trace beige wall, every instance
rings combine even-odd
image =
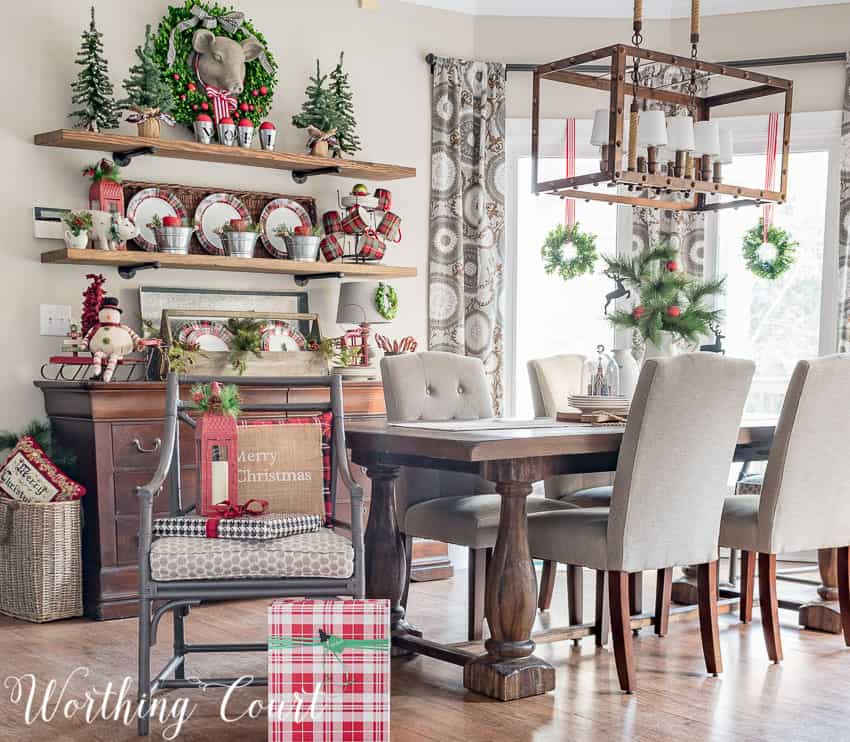
[[[473,55],[473,18],[385,0],[377,13],[357,9],[355,0],[313,0],[309,2],[241,0],[237,4],[266,36],[281,68],[272,117],[279,128],[279,148],[301,151],[305,136],[287,123],[303,100],[303,89],[317,56],[329,67],[344,49],[353,84],[364,159],[413,165],[420,171],[416,179],[389,184],[403,221],[404,241],[388,253],[387,262],[418,267],[419,278],[396,281],[401,297],[400,315],[388,332],[425,339],[426,254],[429,179],[430,75],[423,58],[428,51],[459,56]],[[86,269],[72,266],[41,266],[38,254],[61,244],[32,238],[32,206],[84,207],[87,184],[79,173],[97,154],[32,146],[32,134],[66,126],[69,107],[69,84],[76,74],[75,58],[89,11],[89,0],[40,0],[36,3],[15,3],[3,16],[8,27],[1,65],[13,76],[0,132],[4,233],[2,243],[2,292],[0,296],[4,361],[0,374],[0,428],[17,429],[34,416],[43,414],[41,395],[31,384],[47,356],[58,351],[60,338],[39,337],[39,303],[70,304],[78,316]],[[297,187],[288,173],[255,168],[228,167],[166,159],[140,159],[127,170],[128,178],[289,193],[308,193],[317,197],[320,212],[334,206],[337,188],[349,189],[353,181],[319,178]],[[111,0],[97,3],[98,24],[103,33],[113,83],[124,78],[146,23],[156,24],[168,6],[167,0]],[[240,274],[164,271],[139,273],[138,280],[122,281],[114,270],[107,268],[108,290],[119,295],[128,321],[138,323],[138,285],[197,286],[242,289],[293,289],[292,279]],[[310,284],[311,306],[322,313],[325,332],[335,332],[336,280]],[[184,132],[167,130],[165,137],[184,136]]]

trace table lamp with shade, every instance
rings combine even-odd
[[[379,312],[376,302],[376,283],[365,282],[348,282],[340,284],[338,307],[336,320],[337,324],[359,325],[361,332],[362,351],[360,367],[370,367],[370,356],[369,339],[371,332],[369,327],[373,324],[386,324],[390,322]]]

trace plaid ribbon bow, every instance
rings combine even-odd
[[[265,500],[251,499],[243,504],[221,503],[215,506],[216,515],[209,518],[206,522],[206,538],[218,538],[218,530],[220,521],[224,519],[235,519],[250,516],[255,517],[265,514],[270,504]]]

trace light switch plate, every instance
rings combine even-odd
[[[71,309],[70,305],[54,305],[42,304],[40,307],[40,335],[45,336],[65,336],[70,332],[71,316]]]

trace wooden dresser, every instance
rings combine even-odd
[[[165,384],[154,382],[117,382],[110,384],[95,382],[37,382],[44,395],[46,411],[52,422],[59,443],[76,454],[79,460],[80,478],[88,491],[84,499],[83,557],[84,561],[84,600],[86,615],[100,620],[136,616],[138,506],[134,489],[150,480],[158,460],[165,401]],[[354,418],[385,413],[381,382],[345,382],[344,399],[346,416]],[[433,542],[418,542],[414,545],[413,578],[421,580],[446,578],[452,574],[446,545]],[[286,391],[287,400],[280,400],[280,391],[255,386],[244,393],[247,403],[281,401],[313,402],[318,390],[292,388]],[[194,492],[197,475],[192,430],[183,424],[181,428],[181,454],[184,464],[182,475],[186,494]],[[337,515],[340,520],[350,523],[350,500],[345,487],[338,487]],[[370,481],[356,465],[353,469],[356,478],[363,485],[368,508]],[[167,514],[168,497],[165,491],[156,504],[162,514]]]

